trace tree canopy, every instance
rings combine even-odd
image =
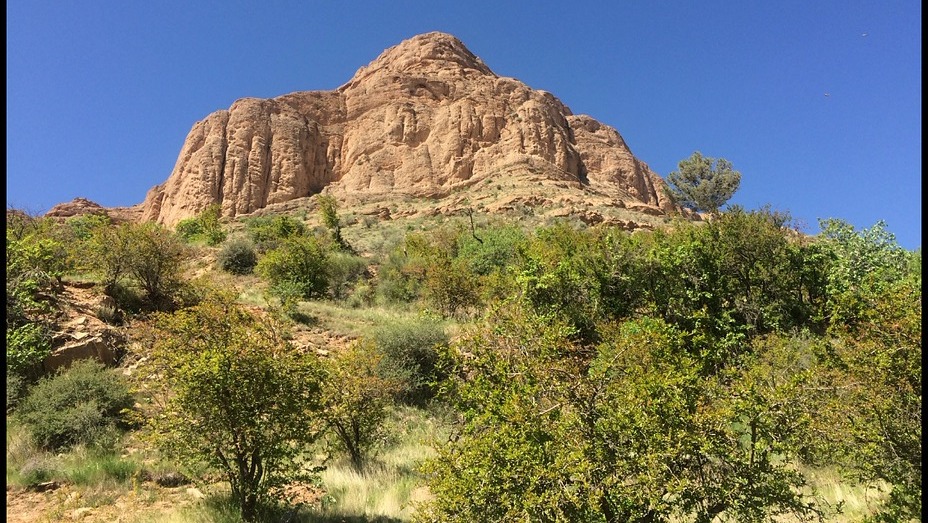
[[[668,176],[669,188],[672,196],[680,205],[701,212],[716,212],[730,199],[739,188],[741,177],[741,173],[733,169],[731,162],[723,158],[716,159],[704,156],[697,150],[690,157],[679,162],[677,171],[671,172]]]

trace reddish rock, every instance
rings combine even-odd
[[[460,192],[505,182],[508,192],[574,193],[612,207],[633,207],[657,216],[675,210],[663,193],[663,180],[633,155],[617,131],[587,116],[575,114],[552,94],[530,88],[518,80],[497,75],[454,36],[436,32],[416,36],[384,51],[377,59],[359,70],[349,82],[333,91],[297,92],[271,99],[242,98],[226,110],[216,111],[192,126],[169,179],[151,189],[141,205],[123,210],[145,220],[154,220],[171,226],[218,201],[227,218],[248,213],[327,190],[336,195],[380,197],[399,194],[421,198],[441,199]]]

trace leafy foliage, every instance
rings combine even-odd
[[[33,377],[39,374],[41,364],[51,352],[51,339],[46,327],[41,323],[24,323],[14,327],[8,327],[6,331],[6,365],[9,373],[23,377]]]
[[[115,428],[128,426],[125,411],[133,406],[134,402],[127,383],[120,376],[100,363],[90,360],[77,361],[61,374],[44,378],[34,386],[19,407],[16,414],[29,428],[36,442],[47,449],[56,450],[79,443],[106,445]]]
[[[668,178],[670,193],[680,205],[699,211],[715,213],[732,197],[739,187],[741,178],[740,172],[733,170],[731,162],[722,158],[717,159],[703,156],[697,151],[688,158],[678,163],[678,171],[669,172]]]
[[[223,242],[226,238],[226,234],[220,222],[221,212],[221,205],[217,203],[209,205],[194,217],[181,220],[175,227],[175,232],[187,243],[201,241],[211,246],[216,246]]]
[[[416,275],[422,286],[424,297],[432,303],[446,317],[453,316],[479,304],[479,288],[476,276],[472,273],[466,260],[458,257],[458,240],[461,231],[449,229],[443,229],[433,232],[429,237],[422,235],[409,235],[406,240],[406,249],[411,260],[410,265],[411,273]]]
[[[332,240],[338,247],[341,250],[348,253],[355,254],[354,250],[343,237],[341,233],[341,219],[338,213],[338,205],[337,201],[332,195],[324,194],[317,195],[317,203],[319,207],[319,211],[323,224],[330,232]]]
[[[825,417],[828,424],[824,429],[837,441],[846,466],[857,478],[867,481],[882,480],[892,485],[889,500],[878,515],[877,521],[899,521],[919,517],[921,513],[922,471],[922,344],[921,286],[910,280],[901,280],[891,284],[867,288],[854,301],[861,306],[852,324],[834,323],[830,331],[835,335],[835,368],[839,369],[836,386],[838,406],[834,408],[845,415]]]
[[[830,219],[821,221],[821,244],[828,258],[827,281],[827,294],[829,298],[829,314],[833,323],[853,324],[865,310],[865,305],[856,299],[871,292],[880,292],[880,288],[911,275],[910,262],[912,255],[897,244],[893,235],[887,231],[884,222],[879,222],[870,228],[857,231],[849,224],[841,220]],[[920,274],[920,269],[913,274]]]
[[[156,224],[152,222],[129,226],[124,230],[128,235],[130,248],[130,272],[145,291],[149,299],[154,302],[169,298],[179,281],[179,272],[185,253],[184,247],[171,232]]]
[[[385,439],[384,424],[392,396],[398,385],[396,381],[383,377],[379,371],[382,356],[372,344],[357,341],[331,358],[325,366],[326,376],[323,387],[325,406],[324,417],[356,471],[362,471],[376,448]]]
[[[222,247],[217,255],[217,264],[221,270],[238,275],[250,274],[254,269],[257,263],[257,256],[253,242],[246,237],[239,236],[235,236],[223,243]]]
[[[50,351],[49,325],[62,275],[73,266],[73,261],[68,255],[67,247],[55,237],[54,223],[49,220],[32,217],[23,213],[8,210],[6,229],[6,371],[28,380],[35,379],[39,373],[41,363]]]
[[[359,256],[339,250],[330,254],[327,258],[327,272],[329,279],[329,295],[336,300],[340,300],[344,299],[349,295],[353,285],[367,275],[368,269],[368,264],[367,260]]]
[[[469,334],[454,346],[451,365],[456,377],[450,384],[451,398],[463,418],[459,430],[429,466],[430,488],[435,497],[420,513],[421,521],[461,521],[484,517],[492,520],[605,521],[668,521],[673,517],[707,522],[721,514],[739,521],[765,521],[775,514],[789,513],[803,520],[816,520],[822,512],[815,500],[800,493],[806,479],[790,465],[790,456],[798,456],[807,444],[803,436],[813,411],[803,387],[808,375],[803,368],[768,356],[737,370],[738,378],[705,380],[699,360],[683,351],[681,333],[659,320],[632,321],[604,333],[595,353],[571,340],[571,326],[559,321],[538,322],[530,317],[495,310],[492,325]]]
[[[219,469],[229,483],[244,520],[255,521],[260,504],[269,501],[275,489],[293,480],[309,478],[311,472],[299,458],[302,445],[313,441],[319,433],[319,412],[321,408],[320,369],[313,356],[300,355],[281,339],[272,325],[234,305],[229,297],[211,296],[198,305],[158,319],[159,331],[155,343],[155,355],[164,369],[170,393],[167,406],[153,423],[165,451],[190,467],[202,463]]]
[[[283,241],[280,246],[266,253],[259,261],[257,265],[257,272],[269,280],[273,288],[283,285],[295,288],[300,297],[306,299],[323,297],[328,289],[329,281],[329,271],[328,266],[329,254],[318,240],[311,236],[292,236]]]
[[[549,228],[540,229],[521,251],[521,264],[517,279],[523,297],[533,310],[541,316],[566,319],[583,339],[592,340],[594,336],[594,324],[605,316],[605,287],[609,269],[602,250],[604,245],[600,236],[579,231],[567,224],[562,223]]]
[[[246,231],[253,241],[258,252],[263,253],[276,248],[281,241],[306,234],[306,228],[302,221],[286,215],[279,215],[275,216],[265,216],[250,218],[246,221]]]
[[[373,332],[373,340],[382,355],[379,372],[386,377],[397,382],[398,399],[407,403],[423,405],[433,398],[438,384],[444,377],[439,366],[440,356],[449,339],[441,322],[430,317],[422,317],[413,320],[397,321],[381,326]]]
[[[141,223],[125,223],[115,226],[103,226],[93,229],[88,246],[90,265],[98,274],[107,294],[117,299],[117,304],[124,307],[128,304],[120,298],[120,285],[129,278],[143,290],[149,303],[158,306],[168,304],[180,284],[180,273],[186,252],[185,247],[172,232],[153,222]]]

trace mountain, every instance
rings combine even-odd
[[[388,49],[336,90],[296,92],[270,99],[244,98],[196,123],[188,134],[172,173],[163,184],[153,187],[136,210],[141,218],[172,225],[219,201],[224,217],[243,215],[305,198],[324,190],[345,201],[387,203],[413,199],[428,204],[405,212],[445,212],[463,207],[478,207],[494,213],[521,206],[540,212],[586,216],[587,221],[603,221],[602,209],[623,209],[636,215],[656,217],[678,210],[662,191],[664,181],[633,155],[618,132],[588,116],[575,114],[552,94],[531,88],[516,79],[499,76],[452,35],[433,31],[410,38]]]

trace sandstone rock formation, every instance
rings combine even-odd
[[[59,218],[66,218],[80,215],[91,214],[106,214],[106,209],[98,204],[85,198],[78,197],[69,202],[60,203],[51,208],[44,216]]]
[[[346,198],[403,196],[441,200],[492,184],[525,189],[544,198],[561,189],[617,207],[637,209],[651,215],[662,215],[675,208],[662,191],[663,180],[633,155],[617,131],[587,116],[575,115],[551,93],[532,89],[516,79],[498,76],[455,37],[436,32],[415,36],[387,50],[337,90],[296,92],[271,99],[241,98],[227,110],[216,111],[192,126],[169,179],[150,190],[139,210],[141,219],[154,220],[171,226],[218,201],[224,216],[233,217],[328,190]]]
[[[107,208],[102,206],[97,203],[82,197],[77,197],[71,201],[58,204],[54,206],[45,213],[45,217],[50,217],[62,220],[72,217],[92,214],[107,216],[112,220],[117,222],[124,221],[139,221],[141,209],[137,206],[133,207],[119,207]]]

